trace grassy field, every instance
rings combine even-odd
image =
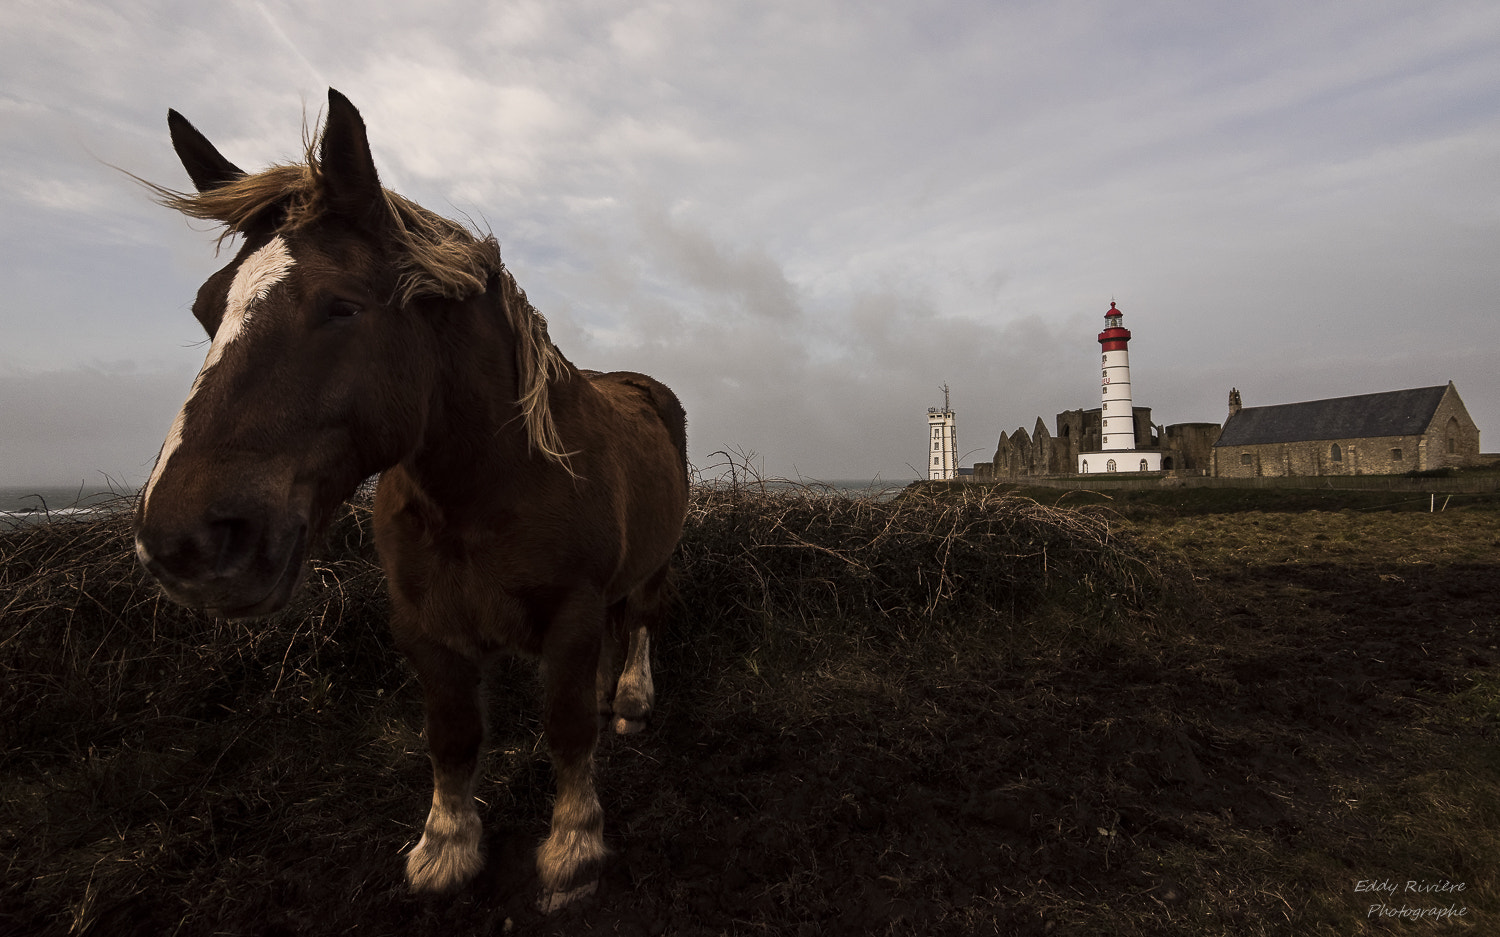
[[[530,664],[503,663],[489,681],[492,735],[481,789],[489,863],[476,884],[449,899],[416,899],[403,890],[400,851],[418,838],[430,791],[417,686],[386,636],[381,579],[370,563],[367,509],[356,505],[337,526],[294,609],[268,620],[228,623],[170,607],[134,565],[125,517],[18,529],[0,537],[0,934],[1011,934],[1224,935],[1500,932],[1500,505],[1496,496],[1457,496],[1441,514],[1392,494],[1201,491],[1130,495],[921,486],[888,503],[742,485],[697,491],[681,553],[678,609],[657,647],[658,714],[649,734],[602,742],[598,774],[612,856],[596,903],[551,919],[536,913],[532,853],[548,822],[551,787]]]

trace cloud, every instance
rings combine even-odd
[[[339,5],[269,0],[214,5],[170,0],[123,13],[65,0],[17,7],[0,37],[0,249],[9,290],[0,300],[0,363],[73,372],[100,358],[130,356],[161,372],[197,364],[187,303],[216,264],[209,237],[154,207],[104,162],[168,184],[183,184],[162,124],[165,107],[177,107],[245,167],[299,155],[302,116],[316,116],[330,82],[362,107],[385,181],[430,208],[489,227],[566,352],[582,365],[647,370],[670,381],[689,407],[695,456],[737,444],[763,453],[772,472],[899,474],[925,451],[925,410],[950,383],[964,446],[987,456],[998,434],[1094,401],[1098,316],[1116,298],[1130,320],[1140,399],[1161,422],[1220,420],[1229,384],[1309,397],[1456,381],[1480,427],[1500,425],[1500,381],[1470,350],[1487,334],[1499,285],[1500,199],[1491,180],[1500,150],[1500,6],[1276,3],[1210,8],[1163,3],[1037,4],[647,3],[438,0],[421,5],[370,2],[353,18]],[[55,384],[59,453],[81,438],[101,383]],[[160,427],[137,416],[141,441],[119,446],[154,455]]]

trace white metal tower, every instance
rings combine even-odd
[[[958,457],[956,437],[956,423],[955,414],[950,405],[948,384],[941,387],[944,393],[944,406],[940,409],[934,407],[928,409],[929,443],[928,464],[929,480],[946,480],[956,478]]]

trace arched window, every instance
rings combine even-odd
[[[1118,470],[1116,461],[1114,459],[1110,459],[1107,463],[1107,472],[1115,472]]]
[[[1148,464],[1148,460],[1143,458],[1140,462],[1140,466],[1139,471],[1144,472],[1149,471]]]
[[[1330,456],[1331,461],[1336,462],[1341,462],[1343,457],[1341,448],[1339,444],[1335,443],[1331,445]]]
[[[1082,460],[1082,473],[1087,474],[1089,470],[1088,460]]]

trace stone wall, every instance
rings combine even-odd
[[[1213,446],[1222,428],[1221,424],[1200,422],[1168,425],[1162,428],[1159,445],[1163,452],[1163,469],[1197,475],[1211,474]]]
[[[1434,419],[1426,434],[1422,452],[1423,470],[1476,465],[1481,462],[1479,430],[1467,411],[1455,389],[1450,385],[1436,409]]]
[[[1219,447],[1214,450],[1214,475],[1225,478],[1352,475],[1371,474],[1398,474],[1421,469],[1422,436],[1396,436],[1278,443],[1236,447]]]

